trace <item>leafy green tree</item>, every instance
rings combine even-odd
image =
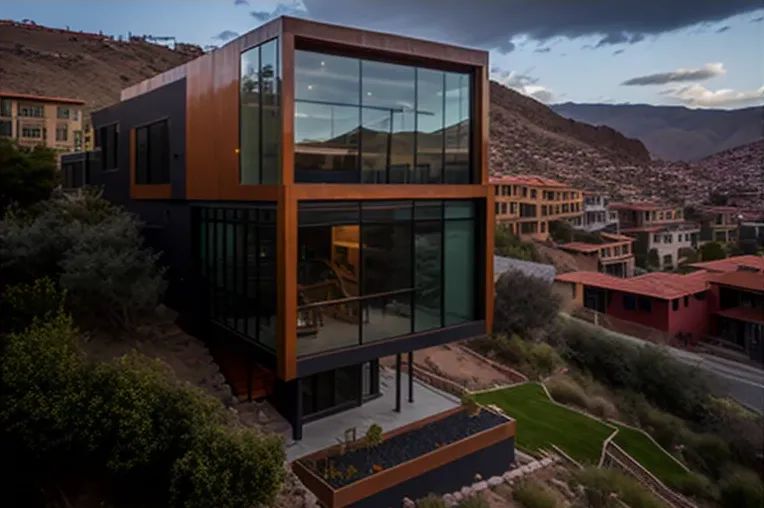
[[[518,236],[513,234],[507,226],[498,223],[495,229],[494,244],[494,253],[499,256],[528,261],[539,261],[539,256],[535,246],[531,243],[523,242]]]
[[[41,146],[33,148],[21,147],[16,141],[0,138],[0,210],[4,210],[8,205],[17,204],[23,208],[48,198],[58,182],[57,169],[57,155],[55,150]]]
[[[709,242],[702,245],[698,250],[699,259],[704,262],[718,260],[727,258],[724,248],[720,243],[716,242]]]
[[[647,268],[657,269],[660,265],[660,261],[659,256],[657,249],[653,248],[648,251],[646,261]]]
[[[503,274],[496,283],[496,291],[494,317],[494,331],[507,336],[515,334],[526,336],[531,332],[538,330],[544,330],[555,323],[561,304],[561,298],[552,291],[552,287],[549,283],[516,270],[512,270]]]

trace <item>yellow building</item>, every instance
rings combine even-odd
[[[523,235],[533,235],[543,239],[547,239],[549,232],[549,221],[566,220],[582,215],[582,192],[557,181],[537,176],[512,176],[491,179],[491,183],[495,186],[495,212],[497,222],[508,225],[514,234]]]
[[[82,123],[82,109],[84,101],[72,99],[40,96],[7,92],[0,92],[0,137],[15,139],[23,146],[35,146],[41,144],[62,152],[78,151],[83,149]]]

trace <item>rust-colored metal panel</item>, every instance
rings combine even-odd
[[[292,34],[300,40],[307,43],[316,42],[364,52],[380,52],[388,55],[414,59],[422,61],[426,60],[468,66],[488,66],[488,55],[486,51],[464,48],[430,41],[377,32],[361,30],[347,27],[288,17],[283,17],[283,32]]]
[[[406,199],[460,199],[481,198],[494,191],[492,186],[472,185],[402,185],[370,184],[295,184],[293,187],[296,200],[353,200],[376,199],[383,200]]]
[[[122,90],[120,100],[125,101],[176,81],[178,81],[186,77],[187,67],[187,63],[178,67],[169,70]]]
[[[473,148],[479,156],[479,168],[480,174],[477,181],[484,185],[490,183],[490,173],[488,152],[489,134],[489,118],[490,88],[488,76],[489,69],[484,65],[475,73],[477,83],[475,97],[475,103],[477,107],[475,113],[478,125],[475,131],[477,135],[473,136],[475,141]]]
[[[486,230],[485,259],[485,313],[486,333],[491,335],[492,331],[494,314],[494,265],[495,231],[496,224],[495,211],[495,200],[493,186],[487,185],[485,214],[486,222],[485,226]]]
[[[297,201],[292,191],[295,186],[281,186],[279,197],[277,215],[277,271],[278,283],[277,296],[278,300],[277,333],[277,357],[279,378],[286,381],[294,379],[296,374],[297,306],[297,259],[298,255],[297,240]]]
[[[131,199],[143,200],[160,199],[171,199],[172,195],[172,189],[170,184],[152,184],[148,185],[144,184],[140,185],[136,184],[135,165],[135,148],[136,140],[135,129],[130,129],[129,137],[130,143],[130,195]]]

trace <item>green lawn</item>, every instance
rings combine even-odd
[[[582,463],[597,464],[600,458],[603,442],[615,430],[607,425],[597,420],[557,405],[550,400],[541,386],[535,383],[528,383],[500,390],[476,394],[477,401],[482,404],[495,404],[517,421],[517,429],[516,442],[518,447],[530,451],[535,451],[541,448],[551,449],[550,444],[554,444],[574,459]]]
[[[656,444],[641,432],[627,427],[615,425],[619,430],[613,441],[665,484],[669,486],[679,486],[690,474],[673,460]]]

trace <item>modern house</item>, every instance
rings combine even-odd
[[[515,235],[532,235],[540,239],[546,239],[549,234],[549,223],[558,220],[569,220],[582,214],[582,193],[566,184],[538,176],[511,176],[507,177],[491,178],[490,183],[494,186],[495,202],[495,213],[497,222],[508,225]]]
[[[121,91],[121,102],[91,114],[99,161],[87,182],[104,187],[104,196],[138,214],[147,225],[147,238],[165,253],[162,260],[169,268],[168,303],[199,325],[205,338],[213,341],[223,371],[241,399],[266,397],[291,423],[295,440],[303,436],[303,424],[365,403],[379,395],[379,358],[396,354],[396,410],[401,411],[401,364],[405,353],[410,367],[415,350],[487,334],[493,314],[493,273],[494,187],[488,181],[488,52],[280,17],[195,60]]]
[[[598,193],[583,191],[583,214],[570,219],[570,223],[574,228],[589,232],[596,232],[619,233],[619,215],[617,211],[609,209],[609,199],[605,195]]]
[[[558,248],[573,256],[578,266],[583,270],[599,272],[623,278],[634,276],[635,260],[633,249],[634,239],[624,235],[600,233],[601,243],[591,243],[575,241],[557,245]]]
[[[0,91],[0,136],[16,140],[23,146],[43,145],[61,152],[69,152],[82,150],[82,108],[86,102],[77,99],[50,97]]]
[[[705,217],[701,224],[700,234],[699,238],[701,242],[718,242],[724,244],[733,243],[737,241],[741,215],[742,210],[736,207],[722,206],[711,206],[702,209],[702,213]]]
[[[697,248],[700,230],[700,225],[693,223],[685,222],[683,211],[680,207],[675,207],[646,203],[613,203],[609,207],[619,213],[620,232],[635,239],[634,250],[637,256],[646,258],[653,249],[657,255],[658,269],[667,270],[675,268],[679,265],[683,249]]]

